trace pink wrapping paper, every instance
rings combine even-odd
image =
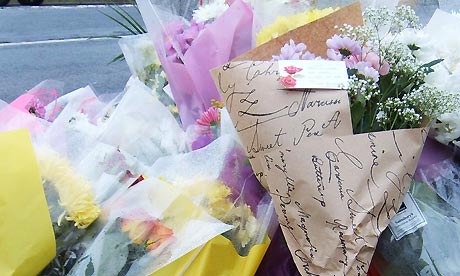
[[[249,50],[251,46],[252,32],[252,24],[253,16],[251,8],[241,0],[237,0],[229,7],[225,13],[204,29],[194,41],[183,57],[183,64],[167,60],[165,53],[163,42],[154,37],[156,34],[150,29],[157,27],[146,20],[146,14],[153,14],[148,12],[143,12],[144,20],[154,41],[161,62],[167,75],[170,86],[180,114],[184,129],[193,124],[200,118],[201,114],[211,106],[211,99],[221,100],[221,98],[215,86],[209,70],[218,66]],[[148,6],[142,5],[141,1],[138,1],[141,11]]]

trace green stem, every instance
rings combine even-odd
[[[393,130],[394,129],[394,125],[395,125],[398,118],[398,115],[400,114],[396,113],[395,119],[394,119],[392,124],[389,130]]]

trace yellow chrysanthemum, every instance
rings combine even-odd
[[[233,231],[234,233],[234,242],[238,243],[242,248],[246,247],[258,232],[258,223],[249,205],[243,204],[236,206],[229,197],[232,193],[230,188],[223,183],[217,180],[213,181],[200,181],[184,189],[184,193],[191,198],[204,197],[202,206],[206,209],[209,214],[222,221],[227,224],[231,224],[235,227]]]
[[[300,13],[286,17],[282,16],[278,17],[277,18],[274,23],[262,29],[257,35],[257,45],[260,45],[269,41],[274,38],[278,37],[287,32],[326,16],[337,10],[332,8],[327,8],[325,9],[316,9]]]
[[[97,219],[100,213],[100,209],[95,200],[90,184],[80,176],[76,175],[66,159],[60,157],[58,153],[49,148],[42,147],[37,152],[37,158],[40,171],[42,178],[53,185],[59,196],[59,204],[62,206],[66,213],[66,219],[70,221],[74,221],[76,227],[82,229],[88,227],[91,223]]]

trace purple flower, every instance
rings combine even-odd
[[[302,60],[314,60],[323,59],[320,57],[318,57],[314,54],[309,51],[307,51],[301,56]]]
[[[232,192],[231,196],[233,201],[237,200],[239,198],[249,205],[254,213],[257,214],[257,206],[266,194],[266,191],[259,182],[254,174],[251,166],[247,158],[243,149],[239,146],[234,146],[227,154],[225,158],[225,165],[221,172],[220,178],[227,186],[231,188]]]
[[[286,60],[312,60],[321,59],[320,57],[316,57],[312,52],[306,51],[307,47],[304,43],[295,44],[295,42],[291,39],[289,44],[285,44],[281,49],[281,53],[279,56],[273,55],[272,58],[273,61]]]
[[[281,48],[281,52],[280,56],[273,56],[273,60],[275,61],[282,60],[297,60],[301,59],[302,52],[307,48],[305,44],[303,43],[295,44],[295,42],[291,39],[289,43],[290,44],[286,44]]]
[[[199,36],[200,32],[205,28],[205,24],[201,23],[197,23],[192,20],[189,26],[182,22],[174,22],[168,25],[165,29],[165,50],[167,58],[170,61],[182,63],[180,56],[184,55],[190,47],[195,39]]]
[[[342,60],[349,56],[355,56],[361,54],[361,46],[355,38],[352,39],[346,36],[335,35],[326,41],[326,45],[330,48],[326,51],[328,56],[331,60]]]
[[[191,25],[187,28],[183,30],[183,39],[190,45],[192,45],[193,40],[197,38],[200,33],[204,28],[205,27],[204,23],[196,23],[196,21],[192,20],[191,23]]]

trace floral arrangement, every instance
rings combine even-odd
[[[196,274],[193,265],[205,267],[216,262],[213,254],[199,256],[207,245],[219,252],[212,242],[217,236],[229,243],[219,247],[235,254],[217,262],[224,267],[208,273],[198,270],[202,274],[217,275],[223,271],[255,275],[267,246],[266,242],[271,226],[278,225],[272,218],[274,201],[257,179],[215,87],[209,70],[238,56],[250,48],[253,12],[250,5],[240,0],[232,1],[218,0],[195,9],[192,21],[148,17],[153,44],[145,34],[132,40],[124,38],[120,44],[133,75],[123,93],[105,102],[94,93],[87,90],[66,97],[45,99],[36,97],[22,105],[21,112],[42,124],[44,131],[35,133],[37,156],[57,243],[57,256],[39,275],[153,275],[162,269],[177,268],[176,274]],[[358,27],[337,26],[337,33],[324,42],[328,48],[326,56],[320,57],[309,51],[308,45],[290,40],[272,60],[313,60],[326,59],[345,62],[349,78],[348,89],[354,133],[362,133],[423,127],[432,121],[438,138],[446,143],[459,139],[458,107],[460,102],[456,87],[458,55],[455,47],[434,51],[412,10],[402,6],[394,10],[382,9],[367,9],[364,14],[366,25]],[[257,45],[262,44],[300,26],[333,13],[336,8],[310,10],[279,18],[257,34]],[[288,74],[278,79],[286,88],[294,88],[303,68],[288,66],[283,69]],[[310,1],[277,1],[292,6]],[[140,0],[143,11],[152,4]],[[16,123],[21,127],[30,127],[18,118]],[[273,162],[267,150],[266,164]],[[173,93],[166,92],[168,83]],[[291,180],[282,175],[289,186]]]
[[[426,77],[426,83],[449,93],[456,94],[460,91],[458,84],[459,76],[459,58],[457,49],[460,42],[452,32],[460,22],[457,15],[437,10],[430,21],[423,29],[404,32],[397,38],[402,42],[408,45],[413,45],[413,55],[422,62],[428,62],[432,59],[439,59],[441,62],[433,66],[434,71]],[[440,142],[446,144],[452,143],[458,146],[458,140],[460,136],[460,129],[458,123],[459,121],[460,111],[458,109],[438,115],[434,123],[433,130],[433,136]]]
[[[386,8],[368,9],[364,12],[365,25],[358,27],[346,25],[339,28],[340,34],[332,37],[326,41],[328,47],[327,54],[328,59],[345,61],[350,80],[348,90],[351,108],[354,133],[361,133],[374,131],[421,127],[425,121],[431,122],[443,114],[450,113],[457,109],[460,103],[459,95],[445,91],[426,83],[427,76],[434,71],[432,67],[442,61],[438,59],[425,62],[419,60],[413,52],[417,50],[418,46],[413,44],[407,45],[397,39],[401,32],[419,28],[418,19],[412,9],[406,6],[399,6],[393,11]],[[307,45],[302,43],[296,44],[292,41],[283,47],[279,56],[273,56],[274,60],[303,59],[308,60],[318,58],[307,50]],[[383,29],[389,30],[382,34]],[[289,80],[281,79],[285,83]]]

